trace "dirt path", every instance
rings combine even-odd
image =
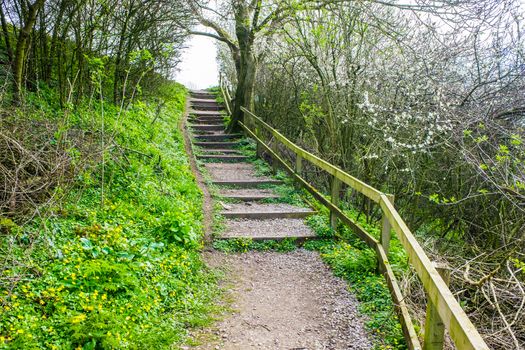
[[[369,336],[364,328],[364,322],[357,310],[358,303],[349,291],[346,282],[336,277],[322,261],[317,253],[301,249],[288,253],[266,252],[251,252],[243,254],[227,254],[209,249],[203,254],[210,267],[224,270],[225,276],[223,283],[226,294],[225,300],[231,300],[231,307],[234,311],[225,315],[214,327],[197,332],[194,337],[199,346],[185,349],[204,350],[236,350],[263,349],[287,350],[368,349],[372,347]],[[303,218],[314,213],[311,209],[280,203],[258,202],[272,196],[272,190],[258,188],[261,182],[276,181],[268,177],[257,176],[253,164],[246,162],[222,162],[214,156],[210,157],[210,152],[226,155],[235,152],[236,143],[230,140],[231,136],[211,122],[220,124],[222,116],[213,111],[218,108],[212,97],[203,92],[193,92],[190,133],[185,132],[187,151],[191,156],[190,135],[197,140],[201,149],[200,160],[207,160],[204,166],[215,185],[223,186],[225,181],[235,188],[221,188],[221,199],[253,196],[239,203],[223,203],[222,215],[226,218],[225,229],[217,238],[228,239],[241,237],[253,239],[312,238],[316,234],[304,223]],[[207,246],[210,247],[213,206],[212,199],[193,158],[191,165],[204,194],[205,225]],[[220,149],[227,146],[232,148],[227,150]]]
[[[190,102],[187,100],[184,113],[180,121],[178,126],[184,138],[184,147],[189,159],[189,164],[192,171],[195,176],[197,183],[203,194],[203,218],[204,240],[205,245],[208,246],[212,243],[213,219],[213,201],[209,190],[205,183],[203,176],[198,169],[191,144],[191,139],[187,127],[187,119],[189,115],[190,107]]]
[[[371,343],[368,335],[364,328],[364,320],[358,315],[356,299],[348,292],[347,283],[335,277],[320,259],[317,253],[300,249],[289,253],[263,252],[252,252],[244,254],[226,254],[217,252],[207,253],[206,258],[211,266],[223,268],[227,271],[228,285],[234,286],[227,291],[233,301],[232,308],[236,311],[208,331],[200,334],[199,338],[208,343],[194,348],[199,350],[220,349],[228,350],[255,349],[311,350],[334,349],[371,349]]]

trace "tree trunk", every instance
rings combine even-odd
[[[257,62],[253,51],[253,47],[255,36],[250,24],[250,17],[248,9],[242,1],[236,10],[235,16],[236,26],[236,34],[239,46],[239,51],[234,53],[234,59],[236,63],[237,75],[237,83],[231,121],[227,131],[239,131],[239,121],[244,122],[244,114],[241,109],[241,106],[251,110],[253,107],[254,87],[257,68]]]
[[[239,70],[237,74],[237,84],[236,88],[231,121],[229,127],[229,131],[239,131],[238,121],[244,122],[244,114],[241,109],[242,106],[252,111],[254,102],[253,99],[254,96],[255,80],[257,68],[255,57],[252,52],[241,52]]]
[[[134,3],[133,1],[129,4],[129,8],[119,35],[118,47],[115,60],[115,66],[113,74],[113,99],[115,104],[118,104],[119,100],[120,92],[120,82],[122,73],[121,68],[123,58],[124,50],[124,45],[126,40],[126,36],[128,29],[129,22],[132,17],[136,11],[134,7]]]
[[[46,71],[44,75],[48,83],[50,82],[53,75],[53,67],[55,60],[55,56],[57,51],[59,34],[59,30],[60,30],[64,15],[67,6],[67,2],[68,1],[64,0],[60,2],[59,11],[54,24],[51,40],[49,55],[47,59],[47,65],[45,69]]]
[[[8,26],[6,21],[4,12],[1,6],[0,8],[0,16],[2,28],[3,31],[6,48],[7,53],[10,65],[11,64],[13,63],[13,53],[10,41],[9,32]]]
[[[24,24],[19,33],[13,64],[13,71],[15,82],[15,98],[17,102],[21,101],[22,88],[23,82],[23,70],[26,59],[28,46],[31,32],[36,21],[37,13],[44,4],[45,0],[37,0],[34,4],[29,6]]]
[[[82,20],[79,12],[78,11],[76,20],[77,20],[74,31],[75,33],[76,55],[77,65],[77,78],[73,78],[70,93],[71,93],[75,90],[74,84],[76,84],[78,89],[75,95],[75,101],[77,104],[79,100],[83,93],[84,67],[84,57],[82,35]]]

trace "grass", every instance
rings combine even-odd
[[[11,218],[0,218],[0,250],[7,253],[2,259],[2,281],[0,293],[0,349],[168,349],[184,342],[190,328],[209,324],[214,307],[213,299],[217,296],[216,277],[203,264],[200,255],[202,232],[202,195],[190,170],[177,124],[182,112],[186,91],[181,85],[168,83],[157,96],[166,102],[162,115],[154,121],[158,102],[139,101],[133,104],[118,119],[119,109],[109,103],[83,102],[75,108],[63,130],[88,129],[97,137],[102,136],[101,123],[104,119],[105,135],[113,135],[114,145],[103,150],[103,157],[82,173],[76,174],[73,186],[54,190],[63,199],[40,209],[41,216],[22,224]],[[46,96],[32,96],[29,117],[60,120],[62,113],[56,106],[56,97],[50,93]],[[70,150],[81,162],[84,156],[79,150]]]

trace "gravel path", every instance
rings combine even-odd
[[[229,279],[228,284],[233,286],[228,292],[235,302],[232,306],[236,311],[208,331],[195,335],[205,344],[192,348],[199,350],[243,350],[247,349],[272,350],[291,350],[368,349],[372,347],[369,337],[363,326],[364,320],[358,315],[356,299],[348,291],[346,283],[333,275],[327,266],[322,262],[317,253],[300,249],[293,252],[284,254],[272,252],[252,252],[248,254],[227,255],[219,252],[208,253],[206,257],[210,265],[226,269]]]
[[[261,220],[238,219],[234,220],[226,220],[226,228],[224,232],[219,235],[224,238],[246,237],[250,237],[255,239],[260,238],[272,238],[295,237],[316,237],[315,233],[305,224],[303,219],[279,219]]]
[[[212,179],[217,180],[266,180],[271,179],[268,177],[260,176],[256,176],[255,169],[253,165],[249,163],[206,163],[205,166]]]

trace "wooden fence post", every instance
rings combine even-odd
[[[303,166],[302,162],[303,158],[298,154],[296,156],[295,168],[295,172],[300,176],[302,172]]]
[[[427,304],[424,337],[423,350],[442,350],[444,345],[444,334],[445,328],[441,318],[439,315],[437,308],[427,296]],[[436,265],[435,268],[448,286],[450,282],[450,271],[445,265]]]
[[[262,145],[258,142],[256,142],[256,154],[257,158],[262,158],[263,150]],[[261,140],[262,140],[262,136],[259,128],[255,124],[254,127],[255,135]]]
[[[278,140],[275,138],[274,137],[271,144],[271,148],[275,155],[278,155]],[[278,168],[278,160],[274,157],[273,156],[272,163],[272,167],[274,174],[277,174]]]
[[[381,237],[380,242],[387,256],[388,256],[389,251],[390,247],[391,233],[391,225],[386,215],[383,212],[382,221],[382,226]],[[394,195],[387,195],[387,197],[392,204],[393,204],[394,200]]]
[[[342,184],[342,183],[337,177],[333,176],[332,178],[331,193],[331,202],[336,206],[338,206],[340,201],[340,195]],[[337,228],[337,217],[334,212],[330,211],[330,224],[331,228],[335,231]]]

